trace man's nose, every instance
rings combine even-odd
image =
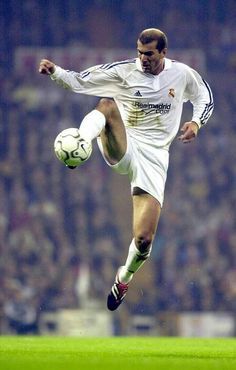
[[[141,54],[141,58],[140,56],[142,62],[147,61],[148,57],[144,54]]]

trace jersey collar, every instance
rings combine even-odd
[[[164,70],[167,70],[171,68],[172,64],[172,60],[168,59],[169,58],[164,58],[165,61]]]

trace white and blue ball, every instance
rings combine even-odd
[[[54,142],[54,150],[57,158],[67,166],[73,168],[79,166],[89,158],[92,152],[92,144],[81,137],[80,132],[78,128],[68,128],[59,133]]]

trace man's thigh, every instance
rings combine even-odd
[[[121,160],[125,153],[127,148],[127,144],[126,131],[120,113],[116,104],[113,99],[109,99],[103,98],[99,102],[96,108],[98,110],[104,114],[106,118],[106,124],[100,135],[102,145],[104,154],[109,163],[113,165],[117,163]]]

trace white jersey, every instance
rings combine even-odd
[[[55,72],[51,75],[51,79],[56,81],[60,85],[77,93],[101,97],[109,97],[114,99],[118,107],[128,134],[136,140],[145,144],[151,143],[154,147],[167,149],[179,130],[180,121],[184,102],[190,100],[193,106],[193,115],[191,120],[196,122],[199,127],[205,124],[211,115],[213,108],[213,99],[211,90],[207,82],[203,80],[199,74],[188,66],[182,63],[165,58],[165,64],[164,69],[159,75],[153,75],[142,71],[140,60],[136,59],[95,66],[88,69],[80,73],[65,70],[57,66]]]

